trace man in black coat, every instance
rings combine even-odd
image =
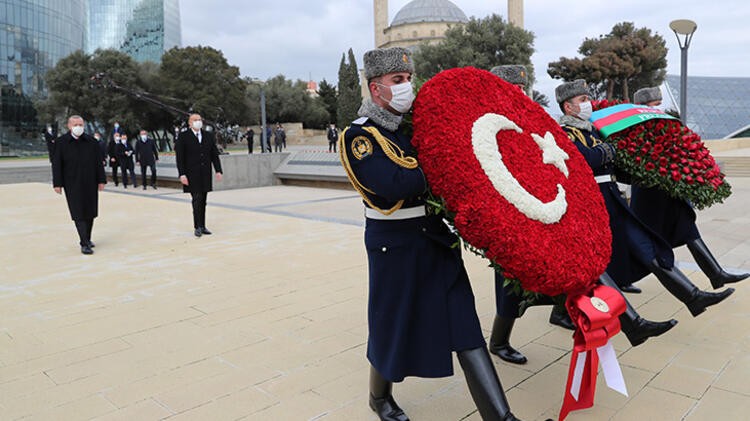
[[[180,133],[175,144],[176,160],[180,181],[183,185],[183,191],[191,193],[194,225],[194,235],[198,237],[211,234],[205,225],[205,211],[208,192],[212,191],[211,165],[213,164],[216,174],[216,180],[221,182],[222,172],[218,149],[212,132],[203,130],[202,117],[198,114],[191,114],[188,121],[188,129]]]
[[[47,125],[46,130],[44,133],[45,142],[48,150],[48,156],[51,163],[52,161],[55,147],[56,135],[51,125]]]
[[[91,236],[94,218],[98,215],[98,191],[103,190],[106,180],[103,164],[104,157],[96,140],[84,133],[84,121],[80,116],[74,115],[69,118],[67,125],[69,132],[57,139],[52,163],[54,191],[61,195],[63,188],[71,217],[75,224],[79,236],[82,254],[93,254]]]
[[[336,145],[338,140],[339,134],[338,130],[333,122],[332,122],[327,130],[327,137],[329,144],[329,152],[336,152]]]
[[[135,178],[133,159],[134,149],[130,144],[126,134],[121,134],[121,142],[116,147],[117,159],[122,171],[124,188],[127,188],[129,178],[128,177],[128,172],[135,188],[137,187],[136,176]]]
[[[244,136],[247,140],[248,149],[248,153],[251,154],[253,153],[254,141],[254,131],[252,128],[248,127],[248,129],[244,135]]]
[[[119,185],[118,177],[118,173],[119,163],[117,157],[117,146],[120,142],[120,133],[114,133],[110,138],[107,148],[107,154],[109,157],[109,163],[112,173],[112,177],[116,187]]]
[[[103,140],[100,133],[96,132],[94,134],[94,138],[96,141],[99,147],[102,158],[103,167],[104,166],[106,166],[106,160],[108,147],[107,143]]]
[[[136,140],[135,153],[135,158],[141,169],[143,190],[147,190],[146,177],[146,168],[150,166],[151,172],[151,186],[156,190],[156,163],[158,160],[158,152],[155,141],[147,136],[147,132],[145,130],[141,130],[139,134],[139,139]]]

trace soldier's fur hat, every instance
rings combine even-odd
[[[414,66],[410,50],[400,47],[393,47],[383,49],[376,49],[368,51],[364,54],[364,63],[365,77],[368,81],[376,77],[391,73],[402,72],[414,73]]]
[[[636,91],[633,97],[634,104],[645,104],[649,102],[662,100],[661,88],[657,87],[646,87],[648,88],[643,88]]]
[[[517,85],[522,85],[526,86],[528,79],[527,72],[525,66],[521,65],[502,65],[496,66],[489,71],[502,79],[512,84]]]
[[[581,95],[588,95],[589,93],[588,87],[584,79],[577,79],[571,82],[566,82],[556,87],[555,92],[557,102],[560,104],[571,98]]]

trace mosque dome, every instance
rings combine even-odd
[[[395,16],[390,26],[424,22],[467,22],[468,20],[466,16],[462,10],[449,0],[413,0],[404,6]]]

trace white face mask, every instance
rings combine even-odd
[[[141,135],[140,137],[143,142],[146,142],[147,138],[147,135]]]
[[[590,101],[587,101],[579,103],[579,108],[580,110],[578,114],[578,117],[583,120],[588,121],[590,118],[592,114],[592,105]]]
[[[202,122],[201,120],[197,120],[192,123],[192,128],[196,130],[200,130],[203,127]]]
[[[71,130],[72,134],[77,137],[79,137],[83,134],[84,130],[83,126],[74,126]]]
[[[118,129],[120,127],[118,123],[115,123],[114,126],[115,129]]]
[[[402,113],[408,112],[411,108],[415,97],[411,83],[408,81],[400,84],[388,86],[391,91],[392,97],[388,104],[396,111]],[[385,87],[387,85],[378,84]]]

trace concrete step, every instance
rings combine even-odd
[[[722,170],[727,176],[734,177],[750,177],[750,157],[744,156],[721,156],[716,158],[717,162]]]

